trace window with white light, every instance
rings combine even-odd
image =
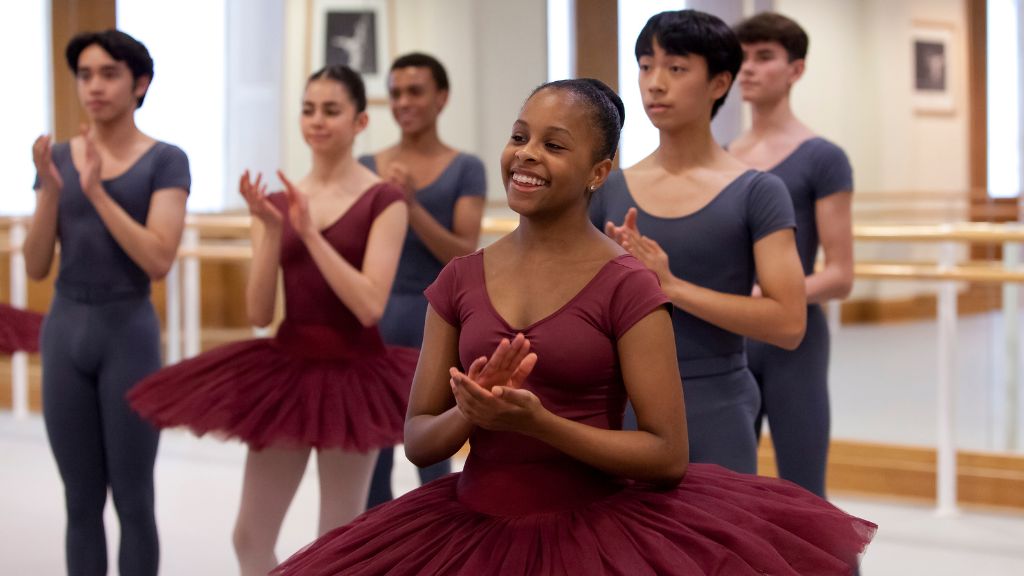
[[[1021,144],[1021,85],[1020,0],[987,0],[987,135],[987,177],[989,193],[992,197],[1017,197],[1022,187],[1021,159],[1023,150]]]
[[[620,139],[620,165],[625,168],[634,164],[648,155],[656,149],[659,143],[659,135],[657,129],[649,122],[644,109],[638,86],[638,69],[635,53],[635,45],[637,37],[650,17],[667,9],[664,0],[631,0],[618,3],[618,47],[619,93],[626,110],[626,120]],[[686,7],[684,2],[673,2],[671,9],[682,9]]]
[[[220,211],[224,205],[224,192],[227,186],[224,173],[225,157],[226,0],[178,0],[174,3],[145,0],[117,0],[117,27],[145,44],[154,59],[154,81],[143,106],[136,114],[136,121],[141,130],[158,139],[179,146],[189,157],[192,181],[188,210],[195,212]]]
[[[0,215],[29,215],[35,208],[35,195],[32,188],[35,177],[31,148],[35,139],[42,134],[52,132],[50,74],[52,67],[50,60],[50,33],[49,0],[21,0],[17,2],[5,2],[0,10],[0,52],[10,55],[4,62],[5,76],[13,80],[4,91],[3,99],[5,110],[3,128],[0,132],[0,156],[3,160],[6,187],[0,207]]]
[[[575,59],[574,13],[575,9],[575,0],[547,0],[547,27],[548,81],[553,81],[575,77],[574,63]]]

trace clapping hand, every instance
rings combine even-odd
[[[58,194],[63,186],[63,180],[52,159],[52,141],[50,135],[42,135],[37,138],[32,147],[34,164],[43,190],[51,194]]]
[[[641,234],[637,226],[637,208],[629,208],[622,224],[617,226],[611,221],[606,222],[605,233],[612,238],[648,268],[656,273],[663,285],[671,275],[667,254],[657,242]]]
[[[410,203],[414,201],[416,193],[415,186],[411,175],[408,169],[404,164],[397,162],[390,162],[383,175],[384,180],[399,187],[403,192],[406,202]]]
[[[247,169],[240,178],[239,189],[241,196],[245,199],[251,216],[260,220],[266,227],[280,227],[283,221],[282,213],[268,200],[266,193],[267,187],[262,181],[262,174],[258,174],[254,182],[251,178],[250,174]]]
[[[484,357],[477,358],[470,366],[466,374],[454,367],[450,369],[450,384],[459,409],[466,419],[476,425],[489,430],[523,431],[529,427],[543,407],[536,395],[521,387],[536,365],[537,355],[529,351],[530,343],[521,333],[512,340],[503,339],[490,358]]]
[[[279,170],[277,174],[284,185],[285,189],[286,197],[288,201],[288,218],[291,225],[296,231],[300,237],[307,238],[312,234],[317,234],[318,231],[311,217],[308,198]]]
[[[636,208],[630,208],[627,212],[621,225],[617,225],[611,220],[607,221],[605,225],[605,233],[621,245],[627,238],[632,236],[639,237],[639,231],[637,225],[637,212]]]
[[[86,196],[91,199],[95,198],[101,189],[101,178],[102,160],[98,148],[94,139],[91,135],[87,125],[82,125],[80,131],[84,144],[84,153],[83,164],[80,169],[79,177],[81,189]]]

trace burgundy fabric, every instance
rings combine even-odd
[[[285,291],[285,318],[274,339],[258,339],[229,344],[164,369],[144,380],[127,394],[132,407],[159,427],[186,426],[199,435],[210,432],[243,440],[256,450],[271,445],[299,445],[362,451],[401,443],[405,411],[418,353],[415,349],[384,346],[376,327],[364,327],[335,295],[293,229],[286,224],[283,231],[281,257]],[[379,184],[369,189],[340,218],[321,231],[325,238],[352,266],[361,267],[372,222],[389,205],[402,199],[402,193],[391,185]],[[270,200],[280,209],[287,209],[283,194],[273,194]]]
[[[571,574],[672,575],[717,574],[830,575],[849,574],[875,530],[874,524],[850,516],[792,483],[738,474],[716,466],[692,464],[682,484],[665,490],[608,476],[536,440],[517,434],[475,430],[471,437],[471,452],[463,472],[444,477],[364,514],[352,523],[328,533],[274,570],[278,575],[410,575],[417,574],[560,575]],[[525,385],[551,410],[567,418],[606,428],[620,428],[625,396],[615,341],[640,319],[667,302],[654,275],[629,255],[611,260],[581,292],[558,311],[522,330],[539,356],[537,366]],[[460,356],[463,363],[493,350],[499,339],[517,333],[496,313],[486,293],[482,252],[452,261],[426,293],[435,311],[460,331]]]
[[[18,351],[37,353],[39,348],[40,329],[44,316],[36,312],[16,308],[0,303],[0,354],[8,355]]]

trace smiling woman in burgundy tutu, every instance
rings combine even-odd
[[[411,460],[421,466],[449,457],[469,439],[472,448],[463,472],[436,480],[322,537],[276,569],[278,575],[472,574],[505,575],[623,574],[834,575],[850,573],[875,529],[789,482],[739,474],[714,465],[688,464],[686,419],[667,300],[654,274],[588,222],[588,200],[609,174],[624,114],[620,98],[599,81],[585,79],[554,82],[538,88],[523,106],[500,162],[510,208],[520,214],[520,227],[484,250],[451,261],[427,291],[430,307],[406,423],[405,448]],[[638,431],[620,430],[627,396],[636,408]]]
[[[249,445],[240,510],[233,539],[243,575],[265,574],[277,564],[274,547],[285,515],[304,472],[312,448],[317,451],[321,495],[319,533],[349,522],[364,509],[371,475],[379,448],[401,443],[405,408],[417,355],[414,349],[385,347],[375,326],[384,311],[404,239],[408,218],[402,192],[357,163],[351,154],[354,138],[367,124],[365,89],[359,75],[346,67],[329,67],[313,74],[306,86],[301,121],[302,134],[313,152],[313,170],[294,185],[281,175],[286,191],[267,196],[260,177],[242,176],[240,187],[253,218],[253,258],[247,290],[247,307],[251,323],[264,327],[272,321],[279,268],[284,273],[285,319],[274,338],[232,343],[168,368],[142,382],[129,396],[133,407],[158,426],[187,426],[199,435],[208,432],[241,439]]]
[[[9,305],[0,303],[0,355],[9,355],[19,351],[34,353],[39,352],[39,336],[43,316],[37,312],[16,308]]]

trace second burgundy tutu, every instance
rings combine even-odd
[[[280,338],[250,340],[229,344],[164,369],[142,381],[127,394],[130,405],[146,419],[161,427],[186,426],[198,435],[210,433],[239,439],[257,450],[273,445],[337,448],[360,452],[401,443],[410,387],[419,352],[414,349],[386,346],[365,355],[331,347],[329,342],[306,339],[309,346],[285,345]],[[330,340],[330,330],[321,335]]]
[[[36,312],[15,308],[5,304],[0,304],[0,354],[8,355],[18,351],[23,351],[36,354],[39,350],[40,329],[44,316]]]

